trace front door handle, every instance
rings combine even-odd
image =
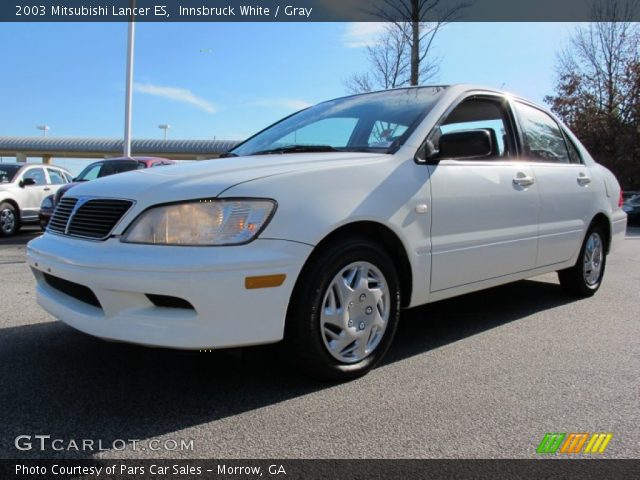
[[[535,182],[534,178],[522,172],[518,172],[516,176],[513,180],[514,185],[516,185],[522,187],[528,187],[534,184]]]
[[[584,173],[582,172],[580,172],[577,179],[578,184],[582,186],[585,186],[591,183],[591,178]]]
[[[50,191],[50,188],[49,187],[45,187],[44,190],[45,191]]]

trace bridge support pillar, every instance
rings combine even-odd
[[[19,162],[26,162],[27,158],[25,154],[20,152],[17,152],[16,155],[16,161]]]
[[[48,155],[46,155],[42,157],[42,163],[45,164],[50,165],[51,163],[52,157]]]

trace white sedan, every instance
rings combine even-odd
[[[99,337],[148,345],[188,349],[223,348],[284,341],[299,365],[326,378],[348,379],[364,374],[380,361],[394,337],[400,310],[557,270],[562,288],[575,295],[592,296],[602,283],[607,255],[624,234],[626,226],[619,183],[607,169],[597,164],[569,129],[541,107],[499,91],[460,85],[456,86],[406,88],[347,97],[325,102],[288,117],[245,141],[221,159],[122,174],[75,187],[57,206],[46,234],[29,242],[27,256],[37,281],[37,301],[48,312],[77,329]]]

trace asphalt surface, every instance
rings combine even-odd
[[[3,285],[0,312],[0,458],[70,457],[137,458],[532,458],[545,432],[613,432],[604,458],[640,458],[640,292],[640,229],[631,230],[620,250],[609,257],[604,285],[594,298],[577,300],[564,296],[552,274],[404,312],[397,338],[384,364],[360,380],[338,385],[313,382],[288,367],[295,359],[281,359],[274,348],[255,348],[237,352],[189,353],[104,342],[73,330],[40,310],[34,299],[34,281],[24,261],[24,244],[39,233],[33,229],[10,239],[0,239],[0,277]],[[193,441],[193,451],[133,450],[129,441],[124,452],[109,448],[101,452],[15,450],[15,436],[44,434],[67,441],[86,439],[100,440],[108,447],[119,439]]]

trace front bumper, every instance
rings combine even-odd
[[[247,245],[228,247],[181,247],[125,244],[116,239],[99,242],[85,241],[52,234],[46,234],[28,243],[27,260],[37,280],[37,301],[48,313],[77,329],[97,337],[148,345],[188,349],[217,348],[276,342],[282,339],[287,306],[297,277],[312,248],[308,245],[281,240],[257,240]],[[46,280],[46,274],[90,289],[98,300],[100,308],[62,292]],[[285,282],[277,288],[245,289],[245,277],[286,274]],[[155,306],[147,294],[177,297],[190,303],[194,308],[172,308]]]

